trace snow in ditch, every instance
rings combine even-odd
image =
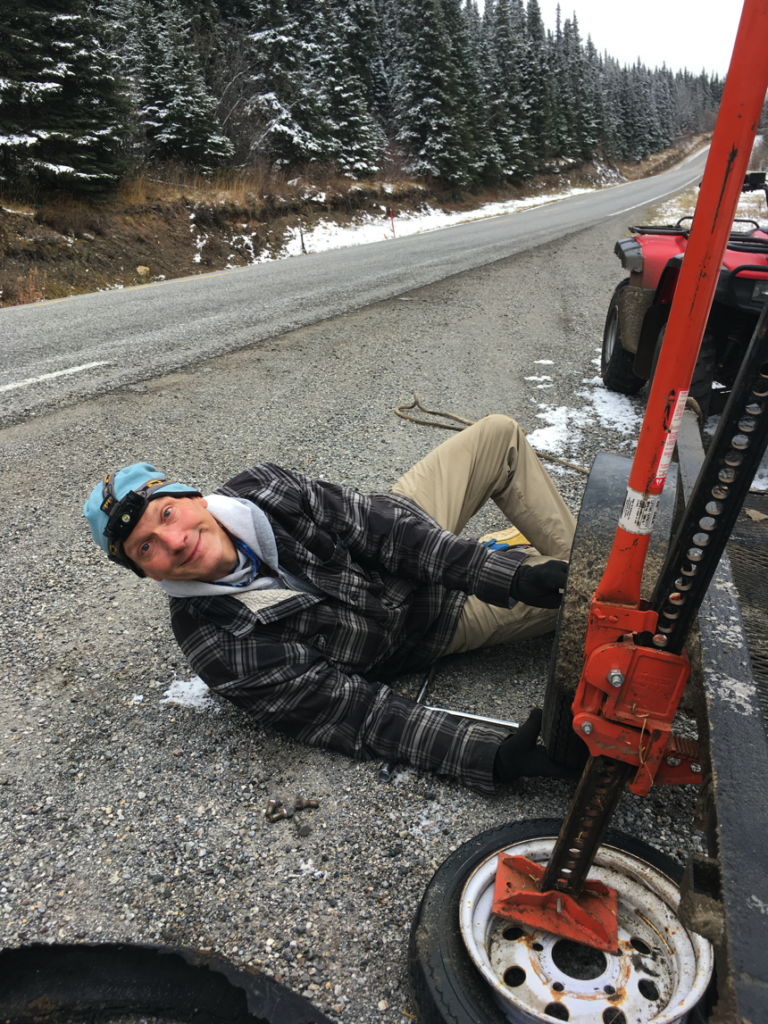
[[[364,214],[356,224],[341,225],[331,220],[320,219],[311,227],[287,229],[282,247],[277,254],[273,251],[256,253],[254,234],[244,233],[233,237],[232,243],[248,253],[250,264],[302,255],[302,233],[304,250],[309,254],[334,249],[383,241],[517,212],[595,190],[584,188],[571,188],[559,193],[502,202],[487,203],[471,211],[450,212],[426,206],[422,211],[398,214],[394,220],[394,236],[387,206],[381,205],[381,215]],[[310,201],[319,198],[313,193],[307,196]],[[195,245],[201,245],[199,236]],[[226,268],[234,269],[234,263]]]
[[[587,431],[596,426],[617,432],[625,437],[616,447],[633,451],[641,427],[643,411],[636,399],[609,391],[598,376],[581,381],[588,389],[576,392],[576,396],[588,400],[584,406],[577,408],[565,405],[556,406],[539,403],[536,415],[543,425],[527,434],[528,441],[535,450],[572,461],[579,461],[573,453],[581,449]],[[763,459],[752,483],[752,491],[768,492],[768,451]],[[711,416],[707,422],[703,431],[712,437],[719,421],[719,416]],[[546,464],[551,473],[568,474],[574,471],[550,462]],[[524,378],[533,383],[541,378],[532,376]]]

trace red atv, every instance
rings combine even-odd
[[[608,309],[602,347],[601,376],[608,389],[628,395],[637,393],[653,376],[693,218],[684,217],[673,226],[630,226],[634,236],[617,241],[615,251],[630,276],[617,286]],[[733,221],[744,228],[731,232],[690,389],[690,396],[698,402],[704,416],[722,411],[768,294],[768,234],[756,221],[739,219]],[[764,191],[768,202],[768,186],[765,172],[747,173],[741,192]]]

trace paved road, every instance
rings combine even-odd
[[[0,311],[0,423],[14,422],[52,407],[155,376],[196,360],[234,350],[287,331],[371,304],[498,260],[655,201],[701,179],[706,153],[702,152],[662,175],[572,197],[522,212],[395,240],[121,291],[94,294]]]

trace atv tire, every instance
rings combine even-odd
[[[627,395],[634,395],[645,385],[646,381],[634,373],[634,355],[624,349],[621,339],[620,326],[619,303],[622,294],[629,284],[629,279],[625,279],[616,288],[608,308],[601,350],[601,376],[606,387],[610,390]]]

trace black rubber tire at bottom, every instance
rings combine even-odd
[[[471,873],[491,855],[521,841],[557,836],[561,824],[559,820],[541,819],[505,824],[482,833],[460,847],[440,866],[428,885],[412,925],[409,948],[410,977],[419,1013],[419,1024],[507,1024],[506,1019],[492,998],[488,984],[475,967],[464,945],[459,924],[459,908],[463,889]],[[682,878],[682,866],[644,842],[610,829],[604,843],[639,857],[664,873],[678,885]]]

